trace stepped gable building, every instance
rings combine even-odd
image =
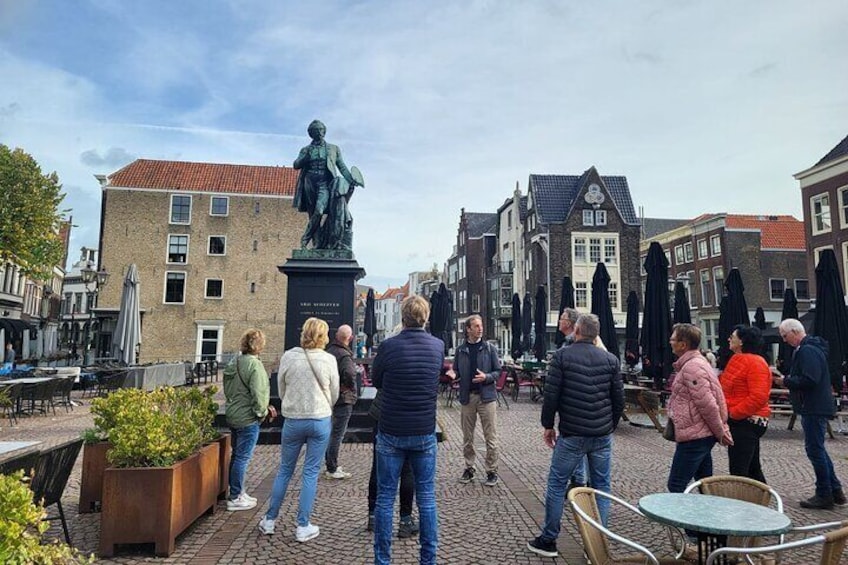
[[[764,309],[767,323],[775,325],[780,321],[785,288],[794,288],[800,313],[807,310],[813,289],[807,276],[804,229],[802,222],[789,215],[752,215],[713,213],[705,214],[643,239],[640,252],[640,264],[644,263],[650,243],[655,240],[661,244],[669,261],[669,292],[673,293],[674,281],[681,281],[687,289],[693,322],[700,325],[704,338],[703,347],[716,350],[720,299],[725,294],[724,281],[731,268],[739,268],[745,287],[745,295],[751,320],[758,306]],[[644,223],[650,230],[664,222],[676,221],[646,219]],[[644,297],[645,273],[642,269],[642,293]]]
[[[458,343],[463,333],[463,325],[467,317],[472,314],[479,314],[483,317],[486,339],[494,337],[494,322],[488,308],[487,269],[496,253],[497,247],[497,214],[467,212],[462,207],[457,234],[457,241],[454,252],[448,260],[447,273],[448,287],[454,298],[454,313],[455,317],[454,336],[454,343]]]
[[[591,307],[591,284],[597,263],[604,262],[611,278],[609,292],[616,324],[623,329],[627,296],[630,290],[638,290],[640,283],[639,249],[640,235],[640,222],[635,213],[627,180],[625,176],[601,176],[593,165],[581,175],[552,175],[530,174],[528,186],[527,215],[524,225],[524,239],[525,259],[523,267],[527,290],[534,296],[538,285],[546,285],[549,302],[548,331],[551,338],[555,329],[563,276],[570,276],[575,288],[575,303],[578,310],[588,312]]]
[[[795,179],[799,181],[802,197],[807,256],[808,279],[815,282],[815,267],[818,263],[820,253],[825,249],[832,249],[837,257],[844,289],[848,293],[848,135],[813,166],[794,175]],[[813,282],[811,292],[815,291]]]
[[[143,311],[140,362],[219,359],[222,353],[237,351],[239,337],[247,328],[261,328],[267,336],[265,361],[273,363],[283,350],[287,278],[276,269],[298,245],[307,218],[291,206],[298,172],[288,167],[244,165],[139,159],[110,175],[98,176],[102,190],[99,267],[105,265],[113,276],[99,298],[98,316],[102,318],[101,338],[107,351],[120,304],[123,277],[131,263],[136,264],[140,281],[140,304]]]

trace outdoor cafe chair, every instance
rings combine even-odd
[[[52,410],[55,416],[55,406],[53,402],[53,395],[59,379],[52,379],[32,384],[24,384],[21,394],[22,401],[29,404],[28,408],[22,408],[22,411],[34,415],[37,411],[47,415],[49,410]]]
[[[2,393],[4,398],[0,406],[9,419],[10,425],[14,425],[17,421],[16,415],[19,408],[19,404],[23,388],[23,384],[19,383],[3,386],[0,390]]]
[[[57,381],[53,393],[53,404],[63,405],[67,412],[73,409],[73,403],[71,399],[71,394],[74,384],[74,377],[62,377],[56,379]]]
[[[45,509],[55,504],[58,510],[58,516],[61,521],[66,542],[71,546],[71,541],[64,512],[62,506],[61,499],[83,442],[82,438],[77,438],[47,449],[41,452],[36,466],[31,485],[35,501],[41,501]],[[52,517],[45,516],[44,520],[48,520]]]
[[[501,398],[508,409],[509,409],[509,405],[506,397],[503,392],[505,388],[508,375],[508,371],[504,366],[501,371],[497,379],[495,384],[496,394],[496,399],[500,407]]]
[[[190,361],[184,361],[185,379],[185,383],[188,387],[196,383],[198,379],[195,369],[194,363]]]
[[[15,457],[10,458],[0,463],[0,474],[6,475],[10,475],[20,470],[24,471],[25,477],[32,477],[35,468],[36,468],[40,454],[38,451],[34,451]]]
[[[596,498],[600,496],[608,499],[647,521],[647,519],[638,508],[611,494],[588,487],[575,487],[568,492],[568,499],[571,505],[574,518],[583,542],[585,552],[591,563],[606,564],[647,563],[658,565],[686,564],[691,562],[681,557],[686,549],[686,536],[682,531],[675,529],[681,540],[682,548],[675,557],[659,557],[645,546],[614,532],[602,524]],[[622,544],[636,552],[624,555],[613,555],[610,549],[609,539]]]
[[[798,540],[766,546],[753,547],[735,547],[729,546],[715,550],[708,556],[706,565],[712,565],[729,556],[737,555],[742,556],[750,560],[750,555],[760,555],[765,554],[779,556],[784,553],[801,548],[821,544],[822,548],[821,556],[817,562],[820,565],[837,565],[842,562],[842,557],[848,537],[848,526],[844,521],[840,529]]]

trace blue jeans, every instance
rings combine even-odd
[[[281,464],[273,485],[272,493],[266,518],[274,520],[278,517],[280,507],[284,499],[302,447],[306,443],[306,452],[302,472],[302,480],[297,517],[297,526],[308,526],[316,494],[319,471],[329,440],[331,428],[331,417],[320,419],[300,419],[286,418],[283,426],[281,448]]]
[[[244,490],[244,478],[247,467],[252,457],[259,436],[260,424],[258,422],[239,428],[230,428],[231,432],[232,453],[229,470],[229,496],[230,500],[237,498]]]
[[[541,536],[544,541],[555,542],[559,535],[565,496],[569,480],[577,467],[583,465],[584,457],[588,459],[589,475],[592,487],[605,492],[610,493],[612,435],[594,437],[572,436],[559,436],[553,452],[547,485],[545,503],[545,522]],[[598,497],[597,502],[602,523],[607,524],[610,500]]]
[[[713,465],[711,455],[711,451],[717,440],[712,436],[694,440],[677,443],[668,479],[667,486],[669,492],[682,493],[692,478],[697,480],[713,475]]]
[[[391,560],[391,549],[393,525],[393,509],[403,463],[408,460],[411,464],[415,483],[415,497],[418,505],[420,526],[419,536],[420,544],[420,565],[435,565],[438,542],[438,529],[435,490],[435,477],[437,444],[435,434],[412,436],[394,436],[379,432],[377,438],[377,480],[378,490],[374,516],[374,539],[375,565],[388,565]]]
[[[825,448],[825,436],[827,424],[827,418],[820,416],[802,415],[801,417],[804,434],[804,442],[806,454],[813,467],[816,478],[816,496],[831,499],[834,490],[843,488],[835,473],[832,461]]]

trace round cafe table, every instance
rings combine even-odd
[[[639,500],[638,507],[645,516],[659,523],[695,531],[698,536],[698,562],[704,564],[711,551],[725,546],[727,536],[749,537],[769,535],[777,535],[787,532],[792,525],[789,516],[767,507],[739,500],[709,495],[690,493],[658,493],[645,496]]]

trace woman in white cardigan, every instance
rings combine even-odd
[[[301,347],[296,347],[284,353],[281,359],[278,375],[278,385],[281,402],[281,412],[285,419],[282,432],[281,463],[274,483],[267,513],[260,521],[259,528],[264,534],[271,535],[275,530],[275,521],[284,498],[302,447],[306,444],[306,453],[302,473],[302,480],[297,517],[296,539],[300,542],[308,541],[319,535],[319,527],[311,524],[309,519],[315,499],[320,468],[330,438],[332,408],[336,403],[339,393],[339,378],[336,358],[323,350],[329,341],[327,322],[317,318],[310,318],[304,323],[301,334]]]

